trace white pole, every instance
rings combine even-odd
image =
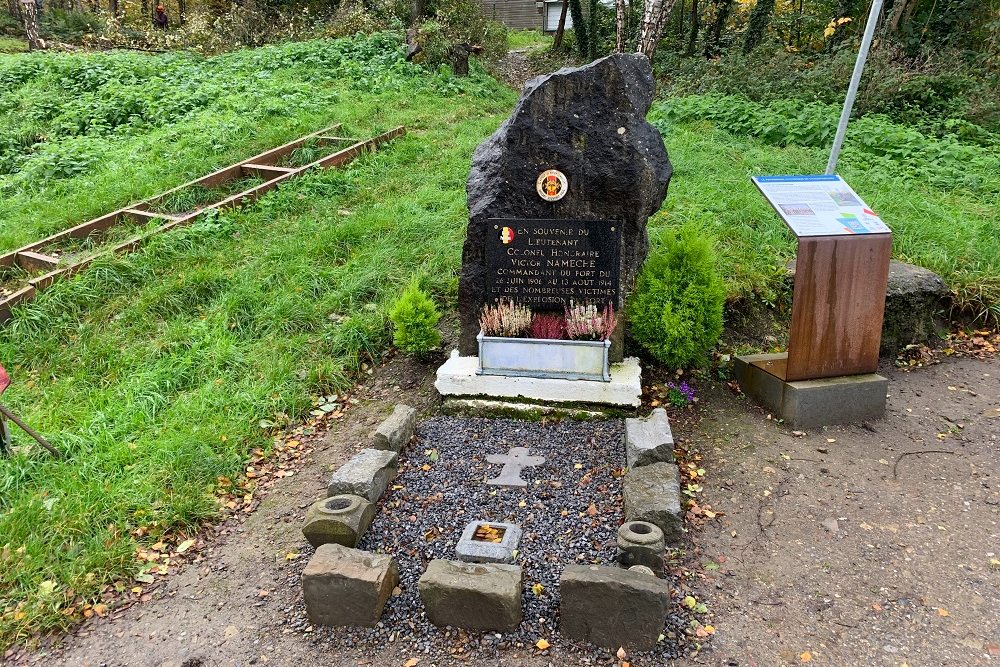
[[[884,0],[873,0],[858,56],[855,65],[839,123],[835,139],[825,173],[829,175],[833,175],[845,136],[847,127],[852,111],[861,77],[864,70],[874,33]]]

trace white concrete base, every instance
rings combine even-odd
[[[477,375],[478,357],[460,357],[457,351],[453,351],[451,357],[438,369],[435,387],[443,397],[483,397],[523,399],[553,403],[606,405],[637,408],[641,403],[641,369],[637,358],[626,358],[623,363],[611,365],[611,382],[486,375]]]

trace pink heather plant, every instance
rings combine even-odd
[[[602,311],[598,311],[597,306],[592,304],[577,304],[571,301],[569,306],[565,308],[565,314],[567,337],[573,340],[588,340],[601,341],[609,339],[617,324],[617,319],[612,304],[607,304]]]

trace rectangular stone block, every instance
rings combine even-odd
[[[480,631],[514,631],[522,620],[522,596],[523,572],[521,567],[507,564],[474,564],[438,559],[431,561],[418,583],[418,589],[429,619],[435,625],[441,627],[447,626]]]
[[[644,521],[654,524],[662,530],[667,545],[676,545],[681,542],[683,533],[679,470],[676,464],[654,463],[629,470],[623,478],[624,504],[626,521]]]
[[[410,440],[415,433],[417,413],[415,409],[406,405],[400,404],[395,406],[393,413],[379,425],[373,437],[372,448],[378,450],[386,450],[398,453]]]
[[[787,382],[766,370],[769,363],[780,365],[786,355],[782,354],[736,356],[734,363],[734,375],[742,391],[751,399],[780,418],[791,428],[815,428],[828,425],[861,422],[884,417],[888,379],[876,374],[868,374]]]
[[[634,650],[648,650],[654,648],[663,629],[670,600],[670,587],[666,582],[651,575],[617,568],[594,565],[571,565],[566,566],[560,580],[560,633],[572,639],[588,641],[602,647],[613,649],[623,646]]]
[[[328,485],[328,496],[349,494],[363,497],[374,503],[380,498],[397,472],[397,454],[391,451],[364,449],[349,460],[334,473]]]
[[[370,553],[334,544],[326,544],[319,547],[303,572],[302,579],[303,592],[308,616],[311,622],[318,625],[339,626],[360,626],[371,627],[377,624],[387,601],[399,580],[397,563],[390,556]]]
[[[673,450],[674,442],[668,418],[666,412],[663,408],[656,408],[647,419],[633,418],[626,418],[625,423],[625,445],[627,464],[629,468],[633,468],[659,462],[675,463]]]
[[[510,563],[513,559],[514,551],[518,548],[522,533],[521,529],[516,525],[507,523],[475,521],[468,524],[464,530],[456,547],[456,554],[460,561],[472,563]],[[503,535],[499,543],[475,540],[474,536],[478,527],[486,524],[502,531]]]
[[[785,389],[783,416],[788,424],[795,428],[813,428],[834,424],[856,423],[880,419],[884,416],[887,399],[888,379],[876,374],[860,375],[800,381],[788,383]]]

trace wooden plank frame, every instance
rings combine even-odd
[[[278,167],[275,163],[312,139],[331,142],[347,140],[333,135],[341,126],[336,124],[305,136],[142,201],[57,233],[0,256],[0,268],[18,266],[31,269],[53,269],[44,274],[28,279],[27,284],[0,301],[0,325],[10,319],[13,307],[30,300],[57,280],[82,271],[96,259],[105,255],[132,252],[151,236],[191,223],[207,211],[232,209],[254,201],[283,183],[311,169],[337,167],[348,163],[360,155],[406,134],[405,127],[401,126],[368,139],[357,140],[351,145],[301,167]],[[164,224],[146,233],[137,235],[65,267],[54,266],[50,257],[40,251],[47,247],[67,240],[102,236],[110,229],[121,224],[145,224],[155,220],[166,220]],[[165,214],[153,210],[157,204],[170,195],[185,188],[198,185],[209,188],[247,176],[253,176],[266,179],[262,184],[183,214]]]

